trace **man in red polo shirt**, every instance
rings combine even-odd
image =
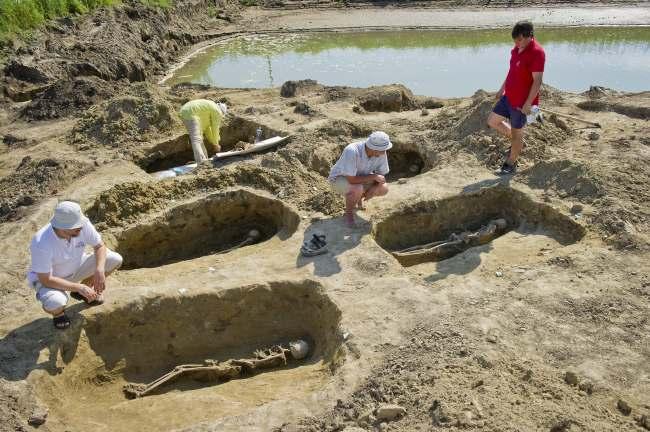
[[[508,74],[497,94],[498,101],[488,118],[488,125],[511,140],[511,148],[507,158],[501,168],[500,174],[515,174],[517,159],[523,147],[523,128],[526,123],[526,116],[531,114],[531,107],[538,104],[538,95],[542,82],[545,60],[545,52],[535,39],[533,31],[533,24],[528,21],[520,21],[515,24],[512,31],[512,37],[515,45],[511,52],[510,66]],[[509,119],[509,124],[504,120]]]

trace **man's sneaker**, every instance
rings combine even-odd
[[[517,165],[517,163],[511,164],[506,161],[507,162],[504,162],[500,170],[499,174],[502,175],[512,175],[516,173]]]

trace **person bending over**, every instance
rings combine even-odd
[[[207,141],[219,150],[220,132],[220,125],[227,112],[227,107],[224,103],[220,103],[204,99],[197,99],[188,102],[181,107],[180,114],[189,135],[195,161],[199,164],[208,159],[208,153],[203,142],[204,136]]]

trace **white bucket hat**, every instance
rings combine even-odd
[[[51,220],[52,227],[59,229],[74,229],[82,227],[87,219],[82,213],[80,206],[76,203],[71,201],[62,201],[56,206],[53,217]]]
[[[380,151],[384,151],[388,150],[392,148],[392,144],[389,138],[388,134],[382,131],[376,131],[371,134],[365,142],[366,147],[372,150]]]
[[[216,103],[222,115],[223,116],[225,117],[227,113],[227,105],[224,103],[218,102]]]

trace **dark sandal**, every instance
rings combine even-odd
[[[327,253],[327,243],[325,240],[325,235],[321,235],[313,234],[309,242],[305,241],[301,248],[301,254],[307,257],[311,257]]]
[[[61,315],[53,318],[53,324],[56,329],[63,330],[67,329],[71,324],[69,317],[68,318],[65,314],[65,313]]]
[[[315,249],[310,248],[308,245],[303,245],[300,250],[302,255],[306,257],[311,257],[321,255],[327,253],[328,251],[326,247]]]
[[[312,242],[317,248],[321,248],[327,245],[326,239],[326,235],[321,235],[313,234],[311,243]]]

